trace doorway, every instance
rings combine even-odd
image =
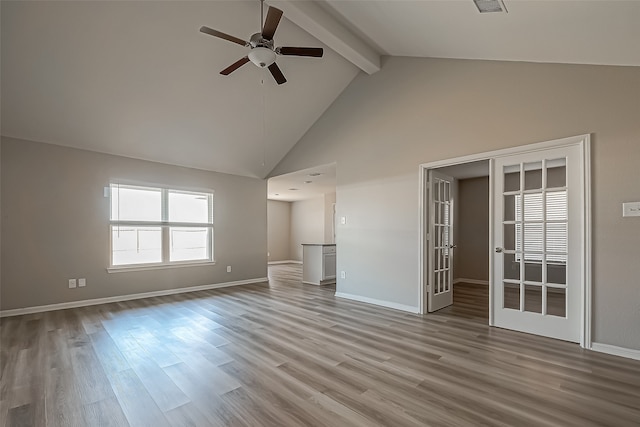
[[[302,244],[314,244],[335,243],[335,216],[334,212],[336,201],[336,164],[327,164],[269,178],[267,182],[267,239],[268,247],[267,260],[270,265],[277,264],[302,263]]]
[[[431,301],[427,298],[428,312],[432,312],[446,306],[453,305],[451,312],[467,317],[472,317],[483,322],[488,322],[489,248],[489,160],[478,161],[432,169],[429,182],[433,182],[434,200],[430,201],[428,209],[433,213],[434,226],[430,227],[429,234],[434,237],[429,242],[432,248],[428,251],[438,251],[433,263],[433,272],[429,268],[429,274],[438,292]]]
[[[453,261],[457,249],[456,240],[465,237],[456,235],[455,208],[451,208],[452,237],[445,243],[437,230],[442,223],[433,212],[441,198],[434,184],[437,180],[431,179],[434,170],[441,172],[477,162],[489,162],[489,237],[487,246],[489,279],[489,325],[571,341],[578,342],[584,347],[590,346],[590,318],[591,314],[590,261],[589,135],[568,138],[421,165],[420,172],[420,222],[420,298],[421,313],[426,313],[441,305],[443,288],[438,274],[441,266]],[[444,252],[446,260],[442,262],[444,243],[449,247]],[[450,202],[455,207],[455,198]]]

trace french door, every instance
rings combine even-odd
[[[429,174],[429,216],[428,269],[427,306],[428,312],[432,312],[453,304],[453,260],[455,246],[452,241],[453,237],[454,217],[453,213],[454,195],[454,178],[430,169]]]
[[[584,183],[580,146],[570,146],[496,158],[494,165],[494,221],[493,228],[494,256],[492,304],[493,324],[497,326],[574,342],[580,342],[582,287],[584,264]]]

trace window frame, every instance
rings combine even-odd
[[[109,244],[109,261],[107,269],[108,273],[127,271],[149,270],[208,265],[215,265],[215,249],[214,202],[215,192],[211,189],[185,188],[127,181],[110,182],[104,193],[108,192],[109,204],[108,238]],[[113,265],[113,227],[118,225],[142,227],[147,226],[161,228],[161,261],[157,262]],[[119,187],[146,190],[160,191],[161,197],[161,221],[154,221],[121,220],[112,218],[113,200],[113,191]],[[186,228],[208,228],[207,259],[170,261],[170,255],[171,229],[175,227]],[[207,196],[208,214],[208,222],[185,222],[169,221],[169,193],[177,193]]]

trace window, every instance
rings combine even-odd
[[[111,267],[171,265],[180,263],[213,262],[213,193],[208,193],[118,184],[111,184],[111,205],[110,222],[111,244]]]

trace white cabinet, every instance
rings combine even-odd
[[[336,244],[303,244],[303,283],[318,285],[322,285],[335,283],[336,279]]]

